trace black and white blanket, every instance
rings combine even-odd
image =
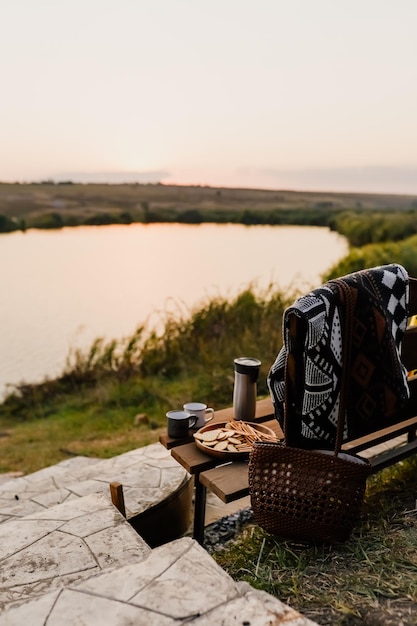
[[[352,439],[395,422],[395,414],[409,397],[407,373],[400,359],[401,344],[407,324],[409,289],[407,272],[401,265],[393,264],[359,271],[342,277],[354,292],[355,302],[350,360],[350,370],[347,381],[346,413],[344,439]],[[341,376],[343,361],[343,336],[344,312],[336,282],[330,281],[300,298],[285,311],[283,319],[283,346],[270,370],[267,381],[277,418],[284,427],[285,369],[288,352],[295,356],[298,383],[294,404],[289,411],[288,420],[292,420],[291,431],[297,433],[297,439],[292,445],[329,448],[334,446],[339,408]],[[293,315],[304,322],[298,326],[303,330],[297,334],[296,345],[291,344],[289,325]]]

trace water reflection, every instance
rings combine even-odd
[[[305,289],[317,285],[321,274],[348,251],[344,239],[324,228],[223,225],[176,225],[156,224],[122,226],[69,228],[58,231],[31,231],[0,236],[0,249],[2,306],[0,310],[0,396],[6,383],[32,382],[61,373],[70,346],[89,347],[96,337],[117,338],[131,334],[139,324],[150,318],[150,323],[156,326],[161,311],[179,306],[186,310],[215,295],[232,297],[252,283],[261,290],[272,283],[285,289],[295,286]]]

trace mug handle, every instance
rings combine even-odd
[[[189,428],[193,428],[194,427],[196,423],[198,418],[197,416],[193,414],[189,414]]]
[[[210,407],[208,407],[207,409],[206,407],[205,413],[211,413],[210,417],[206,418],[205,421],[207,424],[212,418],[213,420],[214,414],[214,409]]]

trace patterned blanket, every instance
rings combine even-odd
[[[354,309],[349,372],[347,377],[346,412],[344,439],[353,439],[395,422],[395,415],[409,397],[407,373],[400,359],[401,344],[407,324],[409,289],[407,272],[401,265],[393,264],[360,271],[341,277],[352,289],[355,304]],[[296,439],[292,438],[291,445],[310,447],[334,448],[339,407],[342,368],[344,357],[344,311],[336,281],[330,281],[299,299],[285,311],[283,319],[283,346],[269,372],[267,381],[277,418],[284,427],[285,371],[287,354],[291,353],[295,360],[296,394],[287,416],[291,432],[296,434]],[[294,315],[297,320],[297,335],[291,339],[289,329]]]

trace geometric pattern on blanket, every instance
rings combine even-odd
[[[407,324],[409,291],[407,272],[400,264],[391,264],[359,271],[342,277],[353,292],[354,308],[349,372],[347,378],[346,411],[344,439],[352,439],[395,422],[395,415],[409,397],[406,369],[401,362],[401,344]],[[298,386],[295,393],[295,400],[287,419],[292,421],[291,432],[297,435],[294,445],[312,448],[318,445],[324,448],[334,448],[340,396],[340,386],[342,367],[344,311],[339,299],[339,292],[334,282],[330,281],[300,298],[283,313],[283,346],[270,370],[267,380],[276,416],[282,427],[284,422],[285,366],[288,351],[295,357]],[[289,332],[290,320],[294,315],[305,322],[300,327],[306,330],[291,343]]]

